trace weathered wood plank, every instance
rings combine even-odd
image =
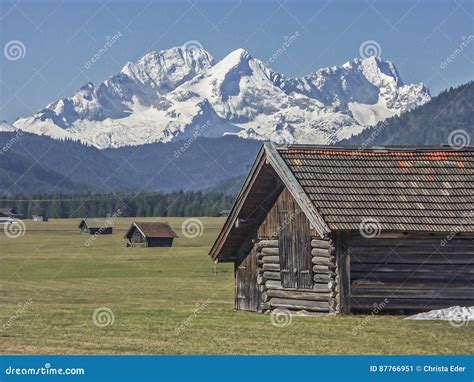
[[[431,264],[421,264],[418,266],[411,264],[370,264],[352,263],[351,266],[352,271],[370,272],[374,271],[379,272],[411,272],[415,271],[420,272],[430,272],[467,273],[474,273],[474,267],[470,267],[463,264],[454,265],[444,264],[445,265],[437,264],[435,265]]]
[[[411,310],[422,311],[445,308],[452,306],[452,300],[448,299],[444,300],[440,299],[392,299],[388,297],[388,303],[384,304],[384,311],[397,310]],[[352,297],[351,300],[351,306],[354,311],[366,310],[370,310],[374,309],[374,303],[381,303],[385,300],[383,298],[379,301],[374,301],[374,298]],[[456,304],[463,306],[471,306],[474,302],[473,298],[472,300],[456,300]]]
[[[282,289],[281,281],[273,280],[266,280],[265,283],[265,287],[266,285],[267,289]]]
[[[321,293],[313,291],[302,291],[282,290],[278,290],[269,289],[265,293],[268,298],[274,297],[290,299],[295,299],[315,301],[329,301],[331,294],[329,293]]]
[[[279,249],[277,248],[263,247],[265,248],[262,248],[260,252],[261,252],[262,255],[269,255],[278,256],[279,254]]]
[[[366,254],[355,252],[352,253],[351,264],[360,263],[376,263],[387,262],[395,264],[474,264],[474,257],[467,254],[459,254],[441,255],[437,253],[420,255],[408,254],[401,254],[397,253],[391,256],[389,251],[384,251],[383,253],[373,254]]]
[[[327,265],[313,265],[313,272],[316,273],[333,273],[335,269],[335,265],[334,264],[331,264]]]
[[[318,283],[324,282],[328,282],[332,279],[331,278],[329,275],[325,274],[317,274],[317,273],[313,275],[313,280],[316,282],[320,282]]]
[[[371,289],[367,288],[358,289],[353,287],[352,292],[352,297],[384,298],[386,297],[390,299],[395,298],[437,299],[449,299],[453,300],[464,299],[469,299],[474,300],[474,287],[467,289],[414,289],[372,288]]]
[[[470,273],[452,273],[430,272],[399,272],[395,273],[383,272],[357,272],[355,271],[350,273],[353,280],[370,280],[384,282],[404,282],[408,281],[413,282],[417,281],[432,282],[438,282],[443,281],[447,282],[474,283],[474,274]]]
[[[338,232],[336,240],[336,252],[337,272],[336,279],[339,286],[338,302],[338,307],[341,314],[349,314],[351,311],[351,276],[350,263],[351,253],[349,249],[349,239],[348,235],[342,232]]]
[[[312,248],[311,251],[311,255],[314,256],[324,257],[329,258],[331,253],[327,250],[326,249]]]
[[[367,288],[369,289],[373,288],[398,289],[402,288],[411,289],[440,289],[444,288],[455,289],[466,289],[466,283],[450,283],[447,286],[445,282],[434,283],[412,282],[405,282],[401,283],[393,282],[380,282],[376,280],[371,281],[361,280],[355,280],[352,284],[352,288],[363,289]]]
[[[278,240],[261,240],[256,244],[257,246],[257,248],[262,249],[260,248],[269,247],[278,248]]]
[[[270,271],[279,272],[280,270],[280,265],[278,264],[269,263],[266,263],[262,264],[262,270],[265,271]]]
[[[275,298],[270,298],[270,305],[274,308],[284,308],[298,310],[302,310],[304,309],[312,311],[329,312],[329,302],[320,302],[304,300],[289,299],[281,298]]]
[[[315,239],[311,240],[311,247],[316,248],[320,248],[327,249],[331,246],[331,242],[328,240],[324,240]]]
[[[279,264],[279,257],[277,256],[263,256],[261,260],[262,264],[268,263]]]
[[[331,260],[329,258],[319,257],[312,257],[312,264],[319,265],[326,265],[328,266],[333,264]]]
[[[280,272],[276,272],[266,271],[263,274],[263,278],[266,280],[281,280],[281,277]]]

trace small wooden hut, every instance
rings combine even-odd
[[[474,306],[474,217],[473,213],[474,177],[474,148],[454,149],[446,147],[407,148],[400,147],[365,149],[308,145],[280,147],[265,143],[255,162],[210,253],[215,261],[235,263],[235,309],[261,312],[281,308],[297,311],[328,313],[342,313],[379,311],[394,312],[424,311],[457,305]]]
[[[109,219],[83,218],[79,225],[82,234],[98,235],[109,234],[113,234],[113,228],[112,221]]]
[[[32,220],[36,222],[46,222],[48,221],[48,217],[45,215],[32,215]]]
[[[134,222],[124,236],[128,241],[126,246],[133,247],[171,247],[174,239],[178,237],[177,235],[167,223],[159,222]]]

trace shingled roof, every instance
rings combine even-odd
[[[363,151],[345,148],[327,149],[307,147],[290,147],[278,150],[282,158],[331,230],[357,230],[363,217],[370,217],[377,220],[382,230],[409,231],[449,232],[459,226],[461,231],[473,231],[472,219],[467,219],[469,211],[474,208],[474,150],[455,150],[447,147],[421,149],[403,148],[392,148]]]
[[[267,142],[262,148],[252,169],[210,254],[215,258],[234,256],[237,245],[251,231],[253,227],[234,228],[237,219],[253,220],[257,224],[261,221],[281,190],[280,184],[286,187],[297,201],[313,226],[322,237],[333,231],[344,230],[359,230],[362,221],[368,218],[376,220],[382,230],[404,232],[474,232],[473,216],[474,200],[474,148],[469,147],[458,150],[450,147],[386,147],[361,150],[355,147],[342,147],[307,145],[295,145],[279,147]]]
[[[150,238],[177,238],[177,235],[167,223],[159,222],[134,222],[126,234],[124,238],[128,238],[132,232],[134,228],[137,228],[145,237]]]
[[[79,229],[84,224],[85,224],[87,228],[104,228],[113,227],[113,220],[111,219],[91,218],[83,218],[79,225]]]

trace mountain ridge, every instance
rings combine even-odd
[[[12,126],[17,129],[54,138],[79,140],[102,149],[160,142],[174,142],[191,138],[200,130],[202,136],[216,138],[225,135],[235,135],[247,139],[268,140],[330,144],[358,133],[381,120],[411,109],[426,102],[431,98],[428,89],[422,84],[404,84],[394,64],[376,57],[351,60],[340,66],[320,69],[303,78],[288,78],[270,68],[243,49],[235,50],[216,63],[211,54],[202,49],[188,49],[176,47],[166,50],[148,53],[135,63],[129,62],[117,73],[96,86],[88,82],[71,96],[53,102],[32,116],[18,119]]]
[[[458,86],[458,87],[446,89],[421,106],[395,117],[390,118],[346,140],[342,140],[337,144],[346,145],[353,145],[361,147],[392,145],[410,145],[415,146],[438,145],[448,145],[459,148],[474,144],[474,81]]]

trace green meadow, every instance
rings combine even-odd
[[[225,219],[220,218],[200,218],[204,228],[193,238],[184,236],[180,228],[186,218],[166,218],[179,236],[172,248],[126,248],[123,237],[133,218],[120,218],[115,221],[114,233],[93,239],[78,232],[79,219],[52,220],[44,223],[27,221],[24,234],[17,238],[7,237],[0,225],[0,352],[4,354],[473,354],[474,326],[472,322],[457,329],[446,322],[426,322],[407,321],[399,316],[294,317],[280,325],[275,325],[270,315],[234,311],[233,264],[214,264],[207,254]],[[154,221],[153,217],[137,221]]]

